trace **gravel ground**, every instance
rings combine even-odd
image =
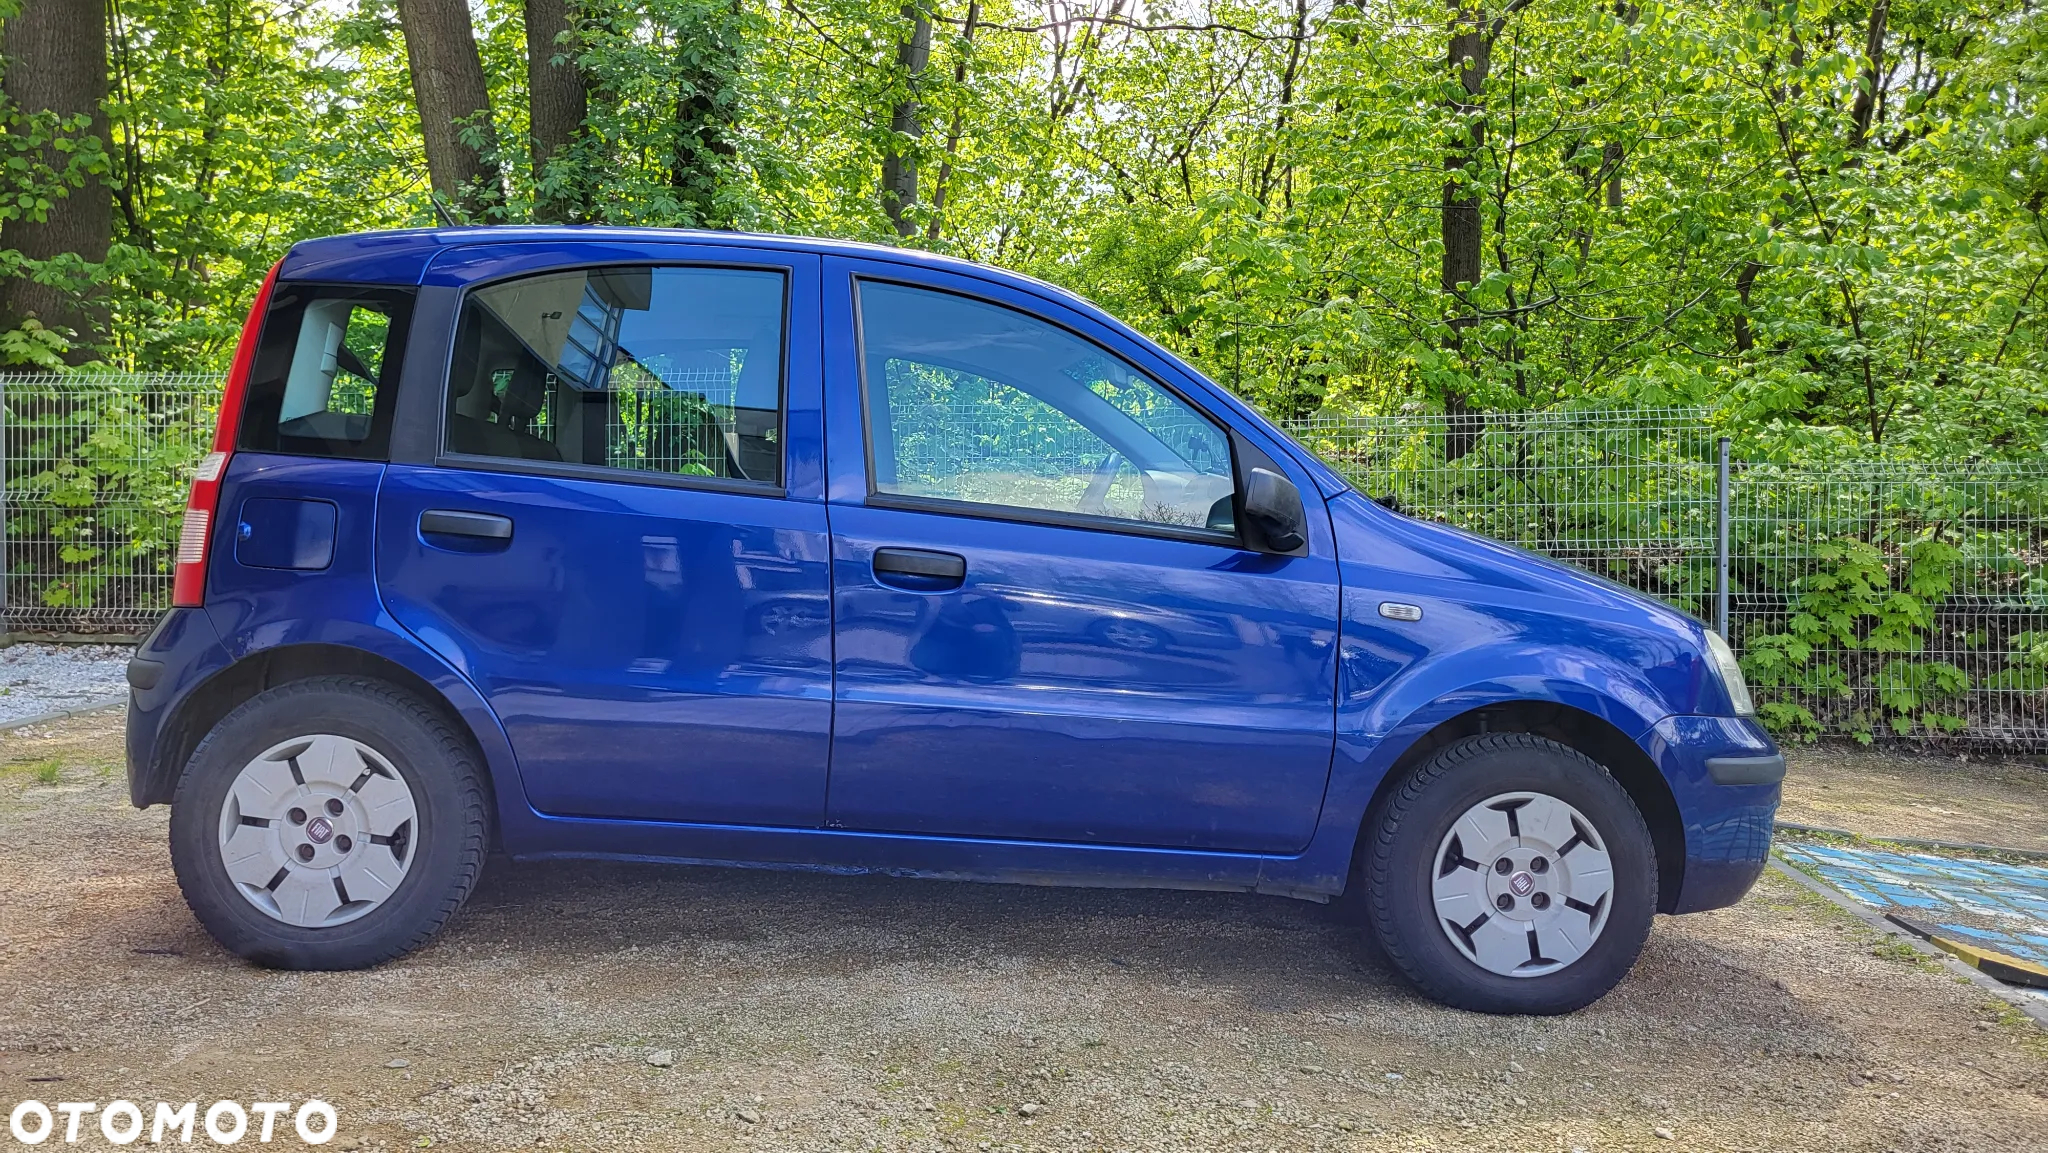
[[[1914,756],[1838,744],[1790,747],[1781,820],[1845,830],[1867,837],[1906,837],[1982,844],[2048,853],[2048,768],[2039,760]]]
[[[0,649],[0,724],[126,696],[125,665],[131,654],[129,647],[113,645],[61,645],[19,642]]]
[[[1773,875],[1737,909],[1659,921],[1638,971],[1600,1005],[1565,1019],[1495,1019],[1440,1009],[1415,998],[1366,948],[1342,909],[1239,895],[1035,889],[700,869],[494,862],[470,905],[426,951],[365,974],[277,974],[225,956],[194,923],[170,879],[163,808],[137,813],[124,803],[117,710],[0,735],[0,1108],[19,1101],[329,1100],[341,1113],[339,1148],[626,1150],[1572,1150],[2007,1150],[2048,1147],[2048,1041],[1975,989],[1914,959],[1841,912]]]

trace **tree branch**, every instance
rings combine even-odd
[[[1031,25],[1015,25],[981,22],[979,26],[990,31],[1032,34],[1066,29],[1078,24],[1105,26],[1145,33],[1168,32],[1223,32],[1269,42],[1294,39],[1293,33],[1267,33],[1223,22],[1146,24],[1121,16],[1072,16]],[[962,26],[965,20],[935,15],[935,21]],[[1523,5],[1530,0],[1517,0]]]

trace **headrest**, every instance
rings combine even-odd
[[[513,370],[500,404],[502,414],[523,424],[539,414],[545,402],[544,374],[526,364]]]

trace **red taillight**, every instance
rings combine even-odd
[[[198,463],[175,556],[173,602],[176,607],[198,607],[203,604],[205,577],[214,518],[217,511],[222,477],[233,449],[259,333],[280,266],[273,266],[263,283],[247,317],[223,391],[212,450]]]

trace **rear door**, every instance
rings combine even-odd
[[[379,494],[377,567],[380,592],[395,619],[473,678],[506,728],[530,803],[546,814],[758,825],[817,826],[823,815],[831,706],[828,540],[819,469],[818,262],[814,256],[679,245],[648,258],[490,278],[468,287],[457,322],[435,465],[392,464]],[[490,276],[491,261],[472,254],[465,261]]]
[[[1287,470],[1166,383],[1171,369],[1081,314],[965,277],[828,257],[827,298],[833,344],[829,446],[836,614],[837,698],[829,820],[837,828],[1266,852],[1294,851],[1308,843],[1320,811],[1332,754],[1338,581],[1328,526],[1307,476],[1295,477],[1320,521],[1308,556],[1272,557],[1242,548],[1233,520],[1236,476],[1252,463]]]

